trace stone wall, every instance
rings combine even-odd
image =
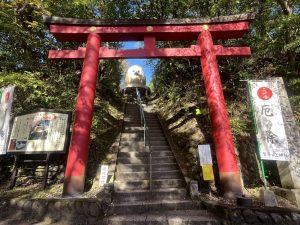
[[[2,219],[21,220],[30,221],[30,224],[41,222],[48,223],[46,224],[64,222],[63,224],[92,224],[99,220],[103,218],[108,209],[108,204],[105,204],[104,202],[97,199],[24,199],[15,198],[11,199],[0,199],[0,218]]]
[[[300,188],[300,137],[299,132],[293,113],[288,97],[285,87],[283,79],[281,78],[274,78],[277,80],[279,89],[280,101],[284,124],[286,133],[288,140],[289,149],[291,156],[291,162],[283,162],[277,161],[277,164],[279,171],[282,187],[296,189]]]

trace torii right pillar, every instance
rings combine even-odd
[[[201,63],[208,102],[213,136],[219,172],[220,180],[224,197],[231,198],[242,195],[242,190],[239,170],[236,156],[233,142],[233,138],[231,130],[222,87],[216,56],[213,46],[213,39],[208,29],[208,25],[203,25],[204,30],[200,34],[198,38],[198,43],[201,49]]]

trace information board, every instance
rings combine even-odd
[[[257,132],[256,134],[259,145],[260,155],[261,159],[268,160],[290,161],[290,153],[288,147],[288,143],[285,130],[281,109],[279,98],[278,84],[276,80],[269,80],[267,81],[250,81],[250,91],[256,127]]]
[[[70,118],[71,114],[69,112],[41,111],[21,115],[14,118],[13,127],[11,133],[9,142],[7,150],[8,153],[38,153],[36,154],[45,153],[64,153],[67,147],[69,136],[70,122]]]

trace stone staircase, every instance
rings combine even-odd
[[[145,147],[144,140],[144,129],[141,125],[141,118],[138,105],[127,103],[126,105],[123,128],[120,144],[115,175],[113,201],[110,207],[106,220],[107,224],[169,224],[164,222],[175,217],[174,212],[181,212],[182,216],[182,223],[175,224],[190,224],[188,219],[184,217],[185,213],[181,210],[190,210],[201,209],[201,203],[196,201],[191,201],[188,195],[184,179],[173,154],[165,137],[159,121],[155,113],[151,112],[151,109],[147,109],[145,113],[145,118],[148,129],[148,135],[152,153],[152,194],[150,191],[150,174],[149,170],[150,166],[149,149]],[[202,213],[201,210],[197,212],[191,211],[195,220],[199,219],[199,224],[215,224],[216,220],[214,216]],[[163,213],[161,219],[162,223],[156,223],[157,215]],[[201,213],[201,218],[197,218]],[[139,218],[135,223],[136,218]],[[148,218],[146,222],[145,218]]]
[[[150,192],[149,155],[149,149],[145,147],[143,128],[141,128],[141,119],[138,104],[127,104],[124,121],[124,125],[121,139],[114,185],[114,202],[119,203],[128,203],[145,202],[163,200],[187,200],[187,194],[183,178],[161,128],[158,120],[154,113],[145,113],[146,122],[149,128],[149,140],[152,151],[152,185],[153,189],[152,196]]]

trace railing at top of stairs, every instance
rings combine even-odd
[[[142,103],[141,97],[138,88],[136,88],[137,102],[139,106],[140,115],[141,117],[141,127],[143,127],[144,132],[144,146],[149,149],[149,185],[150,193],[152,196],[152,154],[151,147],[149,139],[148,127],[145,118],[144,109]]]

